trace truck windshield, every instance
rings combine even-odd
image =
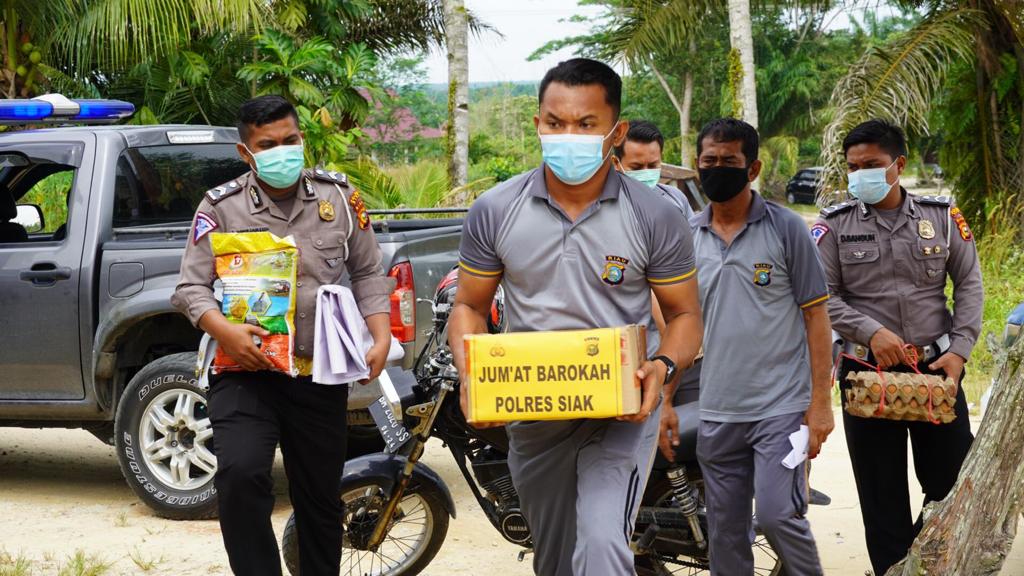
[[[246,172],[250,168],[238,157],[234,144],[220,143],[158,146],[131,148],[122,153],[117,163],[113,227],[131,227],[189,223],[205,191],[224,183]]]

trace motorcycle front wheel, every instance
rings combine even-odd
[[[345,576],[413,576],[424,570],[438,552],[446,536],[450,519],[443,503],[431,490],[422,490],[415,480],[411,481],[388,528],[384,542],[375,550],[369,550],[366,544],[386,503],[384,489],[370,479],[343,487],[342,499],[345,507],[343,522],[344,528],[340,575]],[[298,536],[293,513],[287,522],[282,539],[282,550],[286,567],[292,576],[300,576]]]
[[[711,575],[707,555],[691,556],[680,554],[673,554],[666,549],[674,548],[673,543],[692,541],[692,536],[687,528],[663,528],[656,539],[652,553],[644,556],[636,556],[635,567],[639,576],[696,576]],[[755,576],[780,576],[783,572],[782,562],[763,534],[757,531],[752,546]],[[645,505],[658,506],[674,506],[674,493],[668,480],[663,476],[653,482],[646,490],[644,499]],[[698,499],[700,523],[707,537],[707,526],[705,513],[703,481],[698,478],[690,481],[700,495]],[[637,525],[637,534],[642,533],[645,528]]]

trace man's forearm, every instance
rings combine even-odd
[[[465,350],[463,344],[463,339],[466,334],[486,333],[487,329],[486,318],[469,306],[457,303],[454,307],[448,325],[448,334],[449,346],[452,353],[455,366],[459,374],[464,374],[465,368]]]
[[[364,318],[375,345],[387,345],[390,347],[391,334],[390,327],[390,315],[386,313],[375,313]]]
[[[830,398],[832,385],[831,326],[826,307],[822,305],[816,305],[804,311],[804,316],[811,367],[812,387],[812,400],[823,397]]]
[[[677,365],[679,374],[691,366],[702,345],[703,329],[702,319],[699,313],[683,312],[673,317],[666,325],[657,355],[664,355],[673,360]],[[679,376],[666,385],[666,397],[670,398],[678,384]]]

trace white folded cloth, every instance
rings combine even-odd
[[[351,290],[341,285],[325,285],[320,287],[317,293],[312,376],[313,382],[321,384],[346,384],[367,378],[371,369],[366,363],[366,355],[373,344],[373,338],[359,310]],[[388,362],[400,360],[404,355],[404,351],[397,339],[392,336],[390,350],[387,358]]]

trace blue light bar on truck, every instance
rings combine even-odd
[[[36,121],[40,121],[52,115],[53,111],[53,105],[47,102],[32,100],[0,100],[0,122],[13,122],[20,123]]]
[[[134,105],[128,102],[113,100],[72,100],[81,106],[78,114],[72,118],[75,120],[118,120],[129,117],[133,114],[135,110]]]
[[[131,116],[135,110],[131,103],[117,100],[86,99],[80,100],[71,100],[59,94],[47,94],[31,99],[22,99],[0,100],[0,124],[55,123],[113,123]]]

